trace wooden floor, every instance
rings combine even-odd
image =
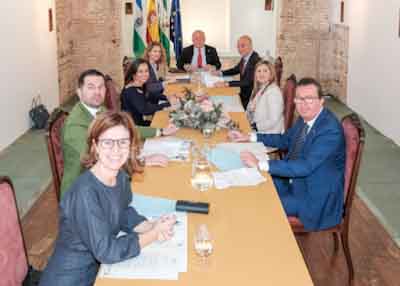
[[[350,236],[351,236],[350,247],[353,256],[356,278],[354,286],[374,285],[379,286],[400,286],[400,251],[383,228],[362,201],[356,196],[352,218]],[[52,250],[57,231],[57,219],[58,213],[56,199],[54,193],[50,188],[41,197],[28,214],[24,218],[22,222],[23,231],[30,262],[35,268],[43,269]],[[316,286],[342,286],[347,284],[347,269],[342,250],[335,260],[333,258],[333,241],[331,236],[313,234],[306,240],[300,237],[298,241],[305,250],[305,255],[312,278]]]

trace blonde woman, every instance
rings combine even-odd
[[[281,91],[276,82],[276,76],[274,68],[272,64],[266,60],[262,60],[256,64],[254,76],[254,87],[246,111],[247,117],[252,126],[253,129],[261,133],[282,133],[284,130],[284,103]]]
[[[164,80],[165,80],[167,70],[166,55],[165,50],[159,42],[153,42],[148,45],[145,51],[143,58],[149,62],[150,69],[149,70],[149,78],[146,84],[147,91],[151,94],[162,94],[164,89],[165,84]]]

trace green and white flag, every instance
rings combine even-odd
[[[134,11],[134,22],[133,43],[133,51],[136,58],[141,58],[145,50],[145,41],[144,41],[146,33],[146,28],[144,18],[144,13],[143,9],[142,0],[135,0]]]
[[[159,18],[160,36],[160,40],[161,44],[164,48],[166,53],[168,66],[170,65],[170,50],[169,29],[169,22],[170,22],[169,18],[168,5],[167,0],[158,0],[158,12]]]

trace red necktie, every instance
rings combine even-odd
[[[201,52],[201,48],[198,48],[198,56],[197,58],[198,68],[202,68],[203,66],[202,56]]]

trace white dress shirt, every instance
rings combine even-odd
[[[93,117],[96,117],[97,112],[99,111],[100,107],[97,108],[88,106],[88,105],[81,101],[82,104],[88,111]]]
[[[199,48],[193,47],[193,55],[191,65],[195,67],[198,67],[198,63],[197,61],[199,52]],[[202,67],[205,67],[207,64],[206,59],[205,46],[201,47],[203,48],[200,48],[202,59]]]

